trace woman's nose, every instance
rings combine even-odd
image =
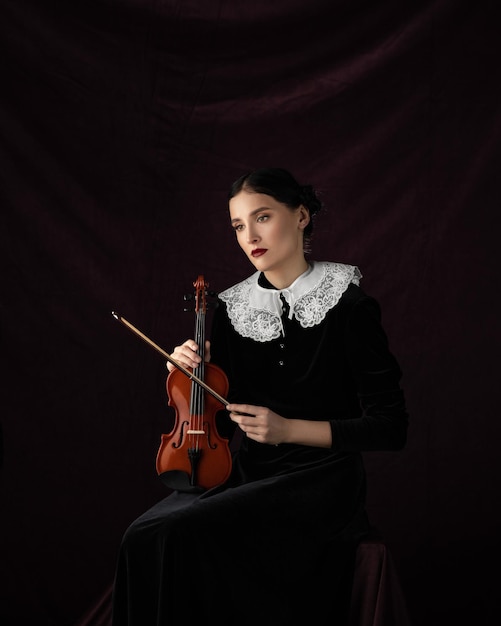
[[[258,235],[253,228],[248,228],[247,231],[247,240],[249,243],[253,243],[257,241],[259,239]]]

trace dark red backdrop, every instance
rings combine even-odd
[[[314,258],[359,264],[365,289],[380,300],[392,346],[402,364],[411,422],[408,447],[401,453],[367,454],[370,514],[390,544],[416,626],[468,623],[489,625],[498,617],[500,494],[498,386],[499,360],[498,232],[501,107],[499,72],[500,42],[491,3],[441,0],[413,3],[365,0],[201,1],[148,0],[65,2],[3,0],[1,8],[1,225],[1,419],[4,443],[1,474],[0,619],[5,626],[74,625],[110,585],[120,538],[130,521],[165,494],[153,465],[162,432],[168,432],[171,416],[164,390],[165,367],[161,358],[114,320],[110,312],[115,309],[168,350],[192,333],[193,315],[183,312],[183,296],[201,272],[217,292],[253,270],[235,245],[226,217],[226,192],[231,181],[249,167],[283,165],[321,190],[328,210],[318,219]]]

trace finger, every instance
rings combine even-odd
[[[185,347],[186,348],[192,352],[197,352],[199,347],[197,343],[193,340],[191,339],[187,339],[179,348],[184,351]]]
[[[201,357],[197,353],[198,345],[194,340],[188,339],[180,346],[176,346],[171,356],[175,362],[185,367],[189,367],[194,368],[198,366],[201,361]],[[171,371],[175,366],[174,364],[170,364],[169,370]]]
[[[227,404],[227,410],[236,414],[241,415],[245,415],[255,417],[259,412],[260,407],[252,405],[244,404]]]
[[[240,426],[243,430],[248,431],[256,428],[257,426],[256,422],[256,418],[247,414],[243,414],[237,413],[232,412],[230,415],[231,419]]]

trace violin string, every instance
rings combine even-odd
[[[194,400],[192,407],[193,411],[191,417],[192,425],[191,430],[195,431],[192,435],[193,447],[198,450],[200,443],[200,434],[203,430],[203,418],[204,408],[203,404],[204,396],[202,388],[198,385],[192,385],[192,392]],[[204,318],[203,313],[199,310],[196,316],[196,326],[195,335],[199,348],[198,353],[202,358],[200,365],[195,368],[197,377],[204,380],[204,348],[205,344],[204,329]]]
[[[198,410],[198,391],[197,386],[192,383],[191,386],[191,396],[190,419],[190,437],[191,447],[193,447],[194,436],[194,432],[197,430],[198,426],[196,419],[197,414]],[[196,314],[195,333],[195,341],[198,342],[199,324],[198,313]],[[193,370],[196,375],[199,376],[199,367],[197,366]]]
[[[202,314],[200,311],[197,315],[198,327],[198,333],[197,342],[199,346],[199,354],[202,358],[200,365],[198,367],[199,377],[203,379],[203,345],[204,338],[203,337],[203,325]],[[203,399],[203,395],[201,392],[201,388],[197,388],[197,395],[198,400],[197,405],[197,422],[196,427],[198,432],[202,431]],[[196,435],[196,447],[198,450],[200,435]]]

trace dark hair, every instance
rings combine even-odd
[[[243,190],[253,193],[259,193],[268,195],[292,209],[297,209],[301,204],[308,210],[311,218],[321,210],[322,203],[313,187],[309,184],[301,185],[290,172],[282,168],[260,168],[240,176],[231,186],[229,193],[229,200]],[[304,231],[305,251],[307,251],[312,238],[313,226],[313,220],[311,219]]]

